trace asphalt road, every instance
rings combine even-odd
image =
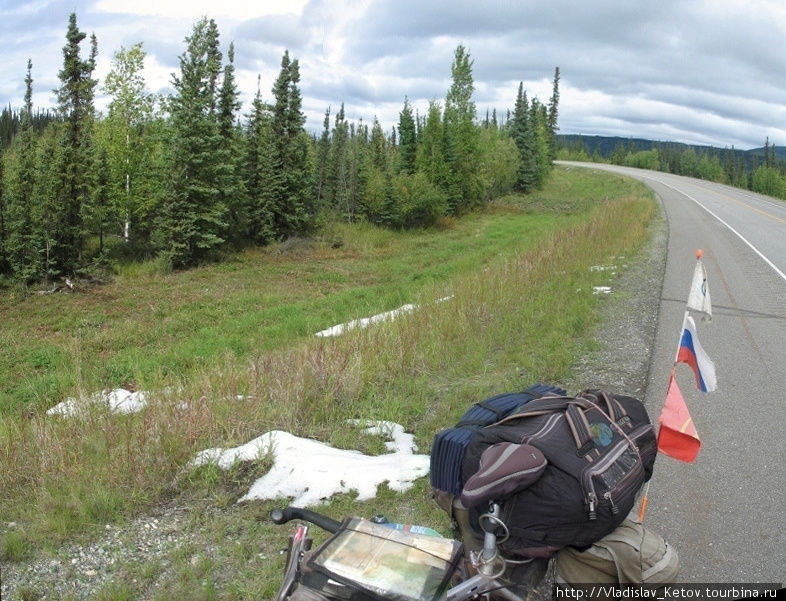
[[[649,506],[645,522],[675,546],[681,558],[680,581],[694,583],[783,583],[786,578],[786,202],[710,182],[650,171],[594,164],[581,164],[588,168],[609,170],[639,179],[653,189],[662,202],[669,226],[668,253],[645,401],[654,422],[660,413],[676,351],[698,247],[702,249],[713,306],[713,320],[708,323],[696,318],[699,341],[716,366],[719,389],[706,395],[697,391],[689,366],[679,364],[676,377],[703,444],[695,463],[686,464],[659,454],[649,494]]]

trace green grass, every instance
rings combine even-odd
[[[30,296],[18,302],[0,304],[3,333],[0,348],[0,414],[43,410],[67,397],[120,386],[151,389],[187,379],[225,359],[241,360],[272,350],[288,347],[321,329],[352,319],[388,310],[417,299],[426,287],[486,264],[500,254],[520,251],[561,226],[561,220],[550,215],[490,215],[462,219],[446,232],[393,233],[368,226],[338,227],[343,244],[337,250],[317,240],[308,248],[283,249],[279,247],[247,251],[226,263],[169,275],[155,271],[120,275],[110,284],[73,294]]]
[[[226,263],[169,275],[157,268],[123,268],[110,284],[74,293],[3,299],[0,379],[4,382],[0,412],[0,520],[24,523],[24,542],[12,542],[11,558],[95,532],[165,499],[197,500],[205,506],[223,508],[221,515],[197,516],[193,527],[212,540],[213,554],[172,558],[173,568],[167,571],[130,565],[104,597],[238,599],[271,598],[282,567],[274,549],[285,547],[287,532],[262,520],[275,503],[233,504],[255,476],[267,470],[266,459],[223,473],[212,467],[184,469],[197,451],[214,446],[234,446],[275,428],[371,453],[382,452],[380,440],[348,434],[344,422],[350,418],[390,419],[415,432],[420,452],[428,452],[434,433],[452,423],[477,399],[542,381],[558,383],[567,376],[579,350],[590,344],[599,300],[591,291],[605,276],[588,268],[616,257],[632,255],[645,239],[654,204],[645,188],[613,175],[559,167],[542,193],[496,201],[485,214],[444,221],[442,228],[401,234],[364,225],[334,226],[320,238],[245,252]],[[386,514],[393,520],[428,524],[448,532],[447,520],[431,500],[426,478],[403,496],[382,488],[376,500],[361,504],[351,495],[340,495],[323,509],[332,516]],[[118,417],[99,407],[74,420],[46,417],[45,409],[66,397],[124,385],[154,391],[149,406],[139,414]],[[351,319],[385,311],[411,301],[422,307],[406,317],[332,339],[315,339],[313,332]]]
[[[16,529],[7,531],[0,540],[0,560],[4,561],[15,562],[23,561],[27,556],[29,552],[29,543],[26,535],[23,531]]]

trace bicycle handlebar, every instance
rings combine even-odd
[[[276,524],[281,525],[295,519],[300,519],[311,523],[331,533],[337,532],[341,526],[341,522],[310,510],[297,507],[290,506],[282,509],[274,509],[270,515],[272,521]]]

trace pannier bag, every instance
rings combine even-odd
[[[560,397],[566,394],[566,389],[538,383],[523,391],[499,394],[475,404],[467,410],[455,427],[441,431],[435,436],[431,450],[430,479],[437,505],[450,516],[453,526],[463,543],[465,551],[480,551],[483,543],[482,533],[472,527],[468,508],[462,504],[460,497],[463,491],[462,464],[468,446],[474,434],[481,428],[497,422],[534,399],[546,396]],[[520,564],[510,564],[500,580],[510,587],[526,587],[535,585],[542,580],[547,568],[547,561],[537,559]],[[469,560],[464,560],[463,570],[468,575],[475,574]]]
[[[608,534],[621,524],[632,508],[641,485],[651,476],[657,449],[654,431],[644,405],[636,398],[597,391],[587,391],[576,397],[542,397],[528,402],[497,422],[473,431],[463,459],[461,481],[466,482],[481,469],[481,458],[486,450],[501,443],[532,446],[541,451],[547,463],[536,480],[505,498],[493,499],[501,504],[500,518],[507,525],[510,537],[499,547],[509,555],[546,558],[564,546],[586,547]],[[488,507],[482,503],[469,509],[470,524],[479,536],[478,518]]]
[[[464,482],[462,478],[462,465],[465,452],[474,433],[480,428],[499,421],[523,405],[544,395],[561,396],[567,394],[564,389],[541,384],[536,384],[522,392],[514,392],[497,395],[475,404],[467,410],[455,427],[441,431],[435,436],[432,446],[430,458],[430,481],[433,488],[458,497],[462,492]]]
[[[660,535],[627,518],[623,523],[609,534],[582,551],[572,547],[565,547],[556,554],[556,583],[569,585],[596,584],[628,585],[633,584],[672,584],[676,582],[679,565],[678,553]]]
[[[462,544],[454,540],[395,529],[360,518],[347,518],[337,532],[306,559],[300,583],[304,588],[302,601],[317,601],[320,597],[330,599],[345,599],[349,601],[389,600],[394,601],[435,601],[443,596],[462,556]]]

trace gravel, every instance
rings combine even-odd
[[[0,562],[0,599],[9,601],[26,600],[85,600],[111,581],[121,566],[159,562],[159,570],[167,570],[171,549],[198,546],[203,554],[212,554],[205,536],[188,526],[189,509],[184,507],[161,507],[151,514],[137,518],[122,527],[106,525],[103,532],[90,543],[65,545],[49,556],[26,562]],[[668,231],[665,220],[660,213],[651,225],[651,241],[636,257],[610,258],[609,263],[616,263],[619,272],[608,271],[611,293],[602,295],[602,323],[596,336],[597,348],[584,354],[574,367],[570,376],[562,385],[574,392],[591,387],[603,388],[644,399],[646,389],[651,353],[657,322],[665,262]],[[551,584],[553,576],[550,571],[545,580],[529,597],[533,600],[551,600]],[[0,524],[0,535],[21,527],[13,523]],[[656,408],[649,407],[651,418]]]
[[[185,526],[190,512],[186,508],[162,507],[152,514],[137,518],[122,527],[107,525],[95,540],[87,544],[72,543],[61,547],[50,557],[40,558],[28,563],[1,563],[2,584],[0,588],[0,599],[14,601],[18,599],[53,600],[71,599],[83,601],[112,579],[116,569],[137,562],[147,563],[160,559],[162,569],[166,569],[168,562],[168,553],[174,547],[195,542],[200,537]],[[18,527],[6,525],[6,531]]]

